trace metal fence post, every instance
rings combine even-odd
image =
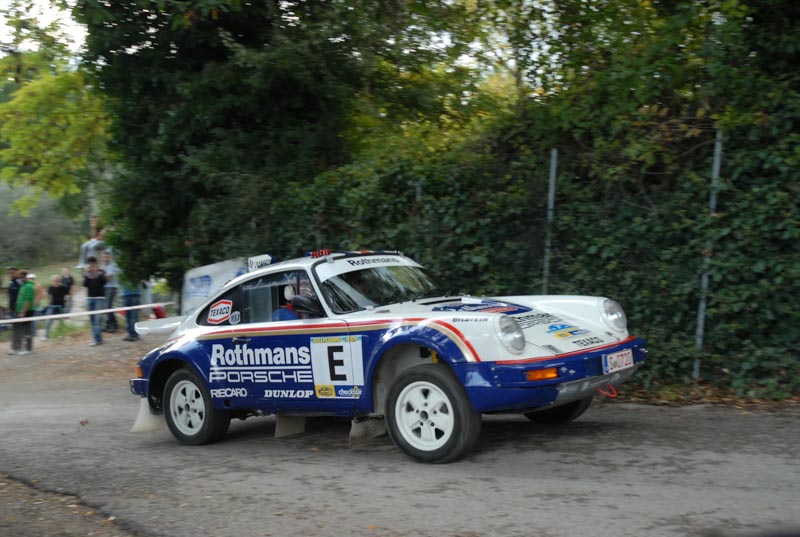
[[[547,217],[546,230],[545,246],[543,268],[543,277],[542,294],[547,294],[550,274],[550,260],[551,254],[552,232],[554,217],[555,195],[558,151],[556,147],[551,150],[550,177],[548,195]]]
[[[700,299],[698,307],[695,341],[695,347],[698,353],[693,363],[692,376],[694,380],[699,379],[701,362],[699,356],[704,340],[704,332],[707,304],[707,295],[709,284],[709,270],[713,244],[710,236],[706,243],[702,268],[700,292]],[[712,218],[716,211],[718,186],[720,171],[723,142],[723,135],[721,130],[717,130],[716,134],[709,200],[709,211]]]

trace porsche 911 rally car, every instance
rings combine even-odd
[[[380,417],[391,438],[400,449],[414,459],[431,462],[448,462],[469,453],[479,435],[482,413],[522,413],[536,423],[557,424],[574,420],[587,409],[596,391],[623,383],[645,359],[644,341],[628,335],[625,315],[618,303],[606,298],[582,296],[511,296],[492,298],[453,295],[439,287],[421,265],[397,252],[363,252],[331,253],[324,251],[306,257],[274,264],[235,278],[189,316],[138,323],[140,333],[174,331],[171,341],[145,355],[131,384],[132,393],[141,396],[144,414],[163,414],[174,437],[182,444],[206,444],[225,435],[232,417],[277,414],[276,434],[302,431],[304,416],[347,416],[356,424]]]

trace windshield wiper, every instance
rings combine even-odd
[[[456,290],[444,290],[436,289],[436,290],[429,292],[416,295],[411,298],[411,301],[416,301],[422,299],[431,298],[448,297],[459,294]]]

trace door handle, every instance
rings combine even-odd
[[[251,338],[247,337],[233,337],[232,340],[233,343],[247,343],[251,342]]]

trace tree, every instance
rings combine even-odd
[[[26,267],[64,260],[73,256],[76,261],[79,242],[79,227],[73,220],[57,210],[55,201],[46,200],[31,209],[28,218],[12,212],[12,206],[17,199],[26,195],[25,188],[14,188],[0,182],[0,229],[5,230],[0,236],[0,263],[3,267],[11,265]],[[45,283],[47,275],[40,275]]]
[[[0,105],[0,139],[6,146],[0,150],[0,179],[14,185],[26,185],[30,193],[17,201],[13,207],[26,214],[45,195],[55,199],[74,197],[86,191],[89,185],[102,180],[109,166],[110,157],[106,149],[108,118],[103,108],[103,101],[86,81],[82,71],[69,70],[55,74],[44,73],[15,92],[11,100]]]
[[[114,148],[123,158],[126,171],[114,179],[113,204],[107,216],[116,223],[110,239],[119,248],[129,271],[141,274],[164,273],[176,284],[186,268],[221,258],[269,250],[279,256],[295,255],[313,241],[309,235],[299,235],[297,226],[314,208],[299,204],[298,189],[326,170],[350,160],[355,140],[407,116],[438,118],[462,104],[460,87],[469,84],[459,69],[438,70],[434,64],[465,46],[460,38],[445,46],[431,46],[431,35],[443,33],[448,26],[440,15],[460,9],[444,3],[432,8],[425,2],[283,2],[268,0],[247,3],[218,1],[108,2],[85,0],[75,10],[89,28],[86,59],[107,95],[114,117]]]
[[[75,64],[66,45],[67,41],[57,21],[43,27],[36,17],[35,3],[29,0],[14,0],[1,12],[11,30],[8,41],[0,45],[0,71],[4,76],[0,94],[0,179],[14,185],[24,185],[26,194],[15,201],[14,209],[26,214],[46,196],[59,201],[59,207],[72,214],[79,213],[86,205],[86,190],[103,181],[112,160],[106,149],[108,122],[102,99]]]

